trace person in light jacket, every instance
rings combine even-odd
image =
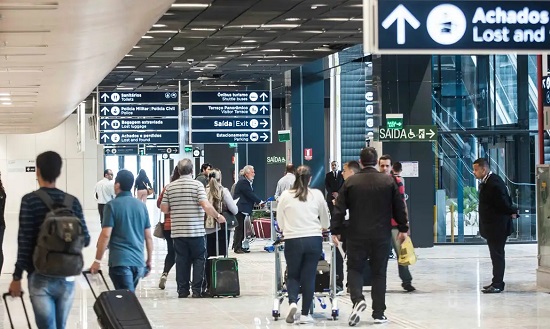
[[[288,274],[287,285],[290,308],[286,319],[286,323],[293,323],[297,308],[298,293],[302,292],[302,309],[299,323],[305,324],[315,322],[309,313],[314,296],[315,280],[317,265],[322,253],[322,232],[329,227],[329,212],[322,191],[308,188],[312,177],[310,168],[306,166],[300,166],[296,172],[296,179],[292,188],[283,192],[278,200],[277,213],[277,220],[285,239],[285,246],[284,250]]]

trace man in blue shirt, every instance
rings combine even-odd
[[[101,265],[101,260],[108,245],[109,247],[109,275],[116,289],[127,289],[134,292],[140,278],[147,276],[151,267],[153,244],[151,235],[149,215],[145,204],[132,196],[131,190],[134,180],[133,174],[127,170],[122,170],[117,173],[114,186],[116,197],[105,205],[102,229],[97,245],[96,257],[90,269],[92,273],[97,273]],[[144,263],[144,240],[147,248],[147,259]]]
[[[47,206],[35,193],[31,192],[23,196],[20,207],[17,260],[13,274],[13,280],[10,285],[9,290],[12,296],[21,296],[22,289],[21,282],[23,271],[28,271],[28,289],[35,316],[36,325],[39,329],[48,328],[64,329],[73,303],[75,277],[58,277],[46,276],[36,272],[33,263],[33,253],[36,246],[40,228],[49,210]],[[36,175],[40,190],[46,192],[56,204],[62,204],[66,193],[56,188],[56,181],[61,172],[62,162],[61,156],[57,153],[52,151],[48,151],[36,156]],[[89,246],[90,238],[83,214],[81,204],[75,197],[72,207],[73,214],[80,219],[85,239],[85,246]]]

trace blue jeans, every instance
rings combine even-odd
[[[205,284],[206,247],[206,241],[204,236],[202,237],[185,237],[173,238],[176,257],[176,272],[177,290],[179,295],[189,295],[189,284],[191,276],[191,266],[193,266],[192,287],[192,292],[195,294],[202,294],[202,288]]]
[[[121,289],[126,289],[134,292],[139,282],[139,279],[143,277],[145,273],[145,268],[136,266],[116,266],[109,268],[109,275],[113,283],[116,290]]]
[[[302,291],[302,315],[308,315],[313,299],[315,287],[315,281],[318,262],[322,253],[322,236],[316,236],[314,237],[307,237],[290,239],[286,239],[284,251],[287,267],[287,286],[289,303],[296,303],[298,299],[298,294]]]
[[[66,326],[66,322],[69,314],[72,307],[74,294],[74,277],[68,278],[70,281],[65,278],[52,277],[44,276],[35,272],[29,276],[28,288],[37,326],[40,329],[64,329]]]

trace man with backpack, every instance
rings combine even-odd
[[[22,295],[21,279],[25,270],[28,274],[28,289],[35,316],[36,324],[39,329],[57,328],[64,329],[69,314],[72,306],[74,294],[75,276],[80,274],[83,266],[82,249],[90,244],[90,238],[83,214],[81,204],[77,198],[56,188],[56,180],[61,173],[62,159],[58,153],[49,151],[39,154],[36,160],[36,175],[40,189],[23,196],[21,203],[19,218],[18,249],[17,260],[9,291],[14,298]]]

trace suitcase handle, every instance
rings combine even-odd
[[[82,271],[82,273],[86,280],[90,288],[95,299],[97,299],[97,296],[93,288],[89,278],[88,276],[91,275],[93,275],[90,270],[84,270],[86,271]],[[110,290],[109,286],[102,272],[102,270],[98,270],[98,275],[99,273],[108,291],[109,290]]]
[[[7,301],[7,297],[12,295],[8,292],[9,293],[5,293],[2,295],[6,309],[7,313],[10,323],[11,328],[14,329],[14,327],[12,319],[8,305]],[[33,328],[31,326],[25,303],[23,299],[23,292],[21,292],[21,296],[20,296],[23,307],[24,312],[28,326],[29,329]]]

